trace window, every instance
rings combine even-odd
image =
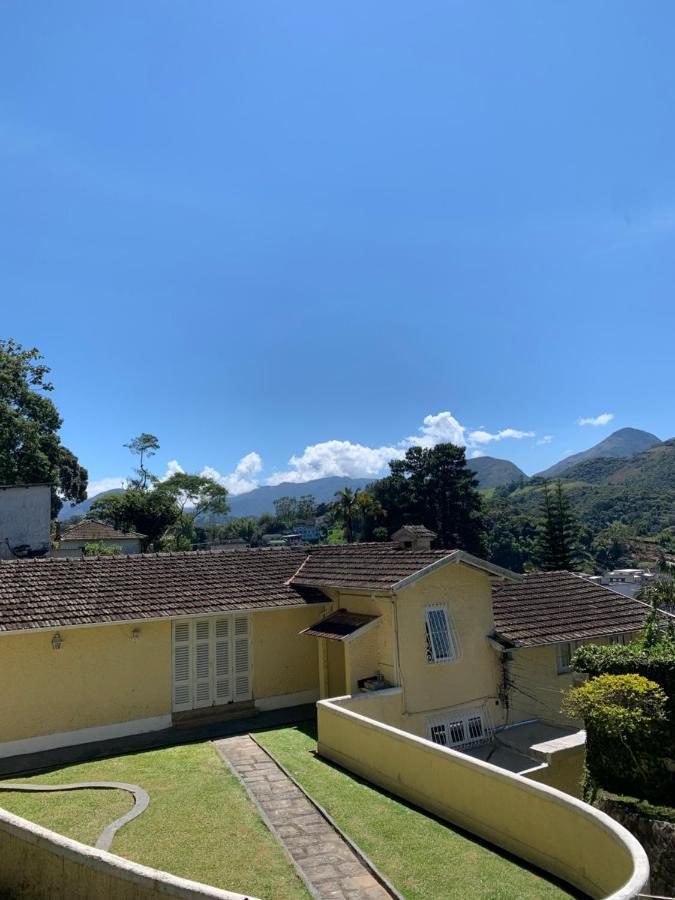
[[[482,707],[477,709],[461,709],[436,716],[427,720],[427,731],[429,739],[434,743],[459,749],[463,749],[487,743],[492,739],[493,730],[486,708]]]
[[[630,643],[630,635],[626,634],[620,634],[616,635],[613,635],[608,638],[608,643],[613,644],[619,644],[624,645]]]
[[[568,643],[559,644],[557,656],[558,662],[558,674],[570,673],[571,669],[571,659],[575,651],[579,646],[579,642],[566,642]]]
[[[443,606],[432,606],[425,609],[425,617],[426,651],[427,662],[431,664],[449,661],[456,659],[457,655],[456,641],[450,623],[447,609]]]

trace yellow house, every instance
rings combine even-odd
[[[528,752],[535,735],[521,731],[520,745],[513,745],[514,725],[533,721],[559,727],[560,689],[570,676],[559,676],[554,662],[571,640],[629,633],[640,627],[646,607],[575,576],[519,576],[458,550],[431,550],[431,533],[410,528],[391,544],[309,547],[0,562],[0,757],[10,756],[163,729],[185,722],[310,703],[325,697],[396,692],[388,701],[389,724],[440,744],[478,755],[490,752],[492,761],[518,772],[544,768],[543,756]],[[544,740],[568,736],[568,731],[544,733]],[[500,736],[501,759],[493,754],[495,734]],[[579,622],[593,620],[584,631]],[[551,599],[547,607],[537,595]],[[542,632],[542,617],[550,628]]]

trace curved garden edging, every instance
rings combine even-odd
[[[134,819],[147,809],[150,799],[146,791],[142,788],[136,785],[120,782],[94,781],[55,785],[7,783],[0,781],[0,792],[21,792],[32,793],[59,792],[92,789],[117,789],[131,793],[134,798],[134,805],[129,812],[115,820],[105,828],[97,840],[95,847],[102,850],[108,850],[117,831],[126,824]]]
[[[257,900],[253,897],[216,888],[135,863],[101,849],[91,847],[44,828],[0,808],[0,891],[5,891],[11,896],[30,898],[34,900],[61,898],[67,900],[149,900],[165,897],[175,897],[195,900]]]

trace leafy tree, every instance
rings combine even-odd
[[[173,525],[172,530],[176,549],[189,550],[196,541],[195,519],[203,513],[226,514],[230,509],[227,489],[212,478],[206,476],[186,473],[176,473],[167,480],[156,485],[152,493],[161,493],[171,498],[179,511],[179,515]]]
[[[143,462],[154,455],[160,448],[158,438],[154,435],[144,432],[123,445],[127,447],[133,454],[139,456],[139,467],[135,470],[137,477],[131,481],[131,486],[143,491],[147,490],[149,481],[153,483],[154,478],[145,466]]]
[[[82,467],[73,453],[62,445],[58,434],[62,420],[52,400],[46,395],[53,390],[53,385],[47,379],[50,370],[43,362],[43,357],[36,348],[26,349],[13,340],[0,340],[0,483],[8,484],[27,483],[46,483],[52,485],[52,515],[56,516],[64,500],[78,503],[86,499],[87,483],[87,470]]]
[[[666,721],[667,696],[658,684],[638,674],[603,674],[578,687],[571,689],[564,702],[564,710],[570,717],[582,719],[604,735],[622,740],[634,735],[644,736],[646,730]]]
[[[121,493],[109,494],[94,501],[87,516],[103,521],[122,531],[135,531],[146,536],[144,542],[144,549],[157,544],[168,529],[175,525],[181,513],[173,497],[168,493],[155,490],[146,491],[130,488]]]
[[[99,542],[91,542],[84,545],[83,550],[83,556],[116,556],[121,555],[121,548],[117,545],[106,544]]]
[[[395,531],[401,524],[422,524],[437,533],[439,544],[444,547],[464,549],[478,555],[485,555],[485,530],[482,499],[478,491],[478,482],[473,472],[467,467],[464,448],[448,443],[441,443],[431,448],[413,447],[408,449],[403,459],[390,461],[390,475],[371,486],[373,494],[387,512],[389,531]]]
[[[539,539],[540,563],[545,571],[573,570],[576,565],[577,554],[575,544],[576,521],[572,513],[569,500],[565,494],[560,479],[553,490],[545,482],[543,490]]]
[[[311,495],[304,495],[299,498],[289,497],[282,497],[274,500],[275,516],[281,526],[284,530],[292,528],[297,523],[312,522],[316,515],[316,499]]]
[[[631,561],[632,543],[635,537],[635,530],[630,526],[617,522],[598,532],[593,536],[590,549],[595,561],[596,566],[600,572],[626,565]]]
[[[487,532],[488,558],[493,563],[517,572],[524,572],[533,568],[537,557],[537,526],[535,521],[503,498],[490,503],[489,514],[486,518]]]

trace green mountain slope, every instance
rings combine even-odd
[[[467,466],[474,471],[479,482],[480,489],[484,490],[526,480],[528,476],[515,464],[507,460],[485,456],[467,460]]]
[[[567,469],[561,477],[561,481],[580,519],[595,528],[603,528],[615,522],[633,525],[642,534],[652,534],[675,525],[675,439],[670,439],[628,459],[606,458],[585,460]],[[509,499],[525,513],[536,515],[539,510],[544,479],[538,475],[524,486],[509,492]]]
[[[551,478],[567,475],[570,469],[585,461],[603,458],[629,458],[650,448],[661,443],[659,438],[652,434],[638,429],[624,428],[613,433],[602,441],[587,450],[569,456],[543,471],[538,473],[538,477]]]

